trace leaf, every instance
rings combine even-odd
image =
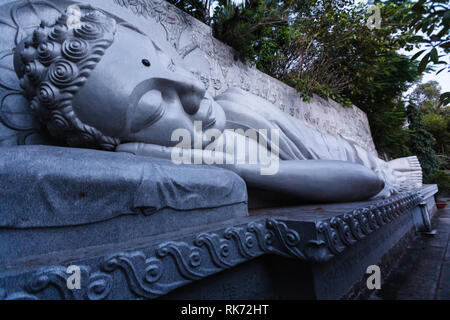
[[[446,92],[442,94],[441,93],[440,100],[441,105],[445,105],[444,106],[450,103],[450,92]]]
[[[419,57],[422,53],[426,51],[426,49],[425,49],[423,50],[422,50],[413,55],[410,60],[414,60]]]
[[[425,69],[429,61],[430,55],[430,53],[429,53],[425,55],[422,59],[419,65],[418,70],[419,73],[422,73]]]
[[[429,21],[425,20],[422,26],[421,30],[424,34],[425,33],[429,26]]]
[[[411,8],[413,12],[414,11],[420,13],[425,12],[425,9],[423,5],[425,1],[426,0],[421,0],[417,3]]]
[[[449,49],[450,47],[450,41],[448,41],[444,43],[439,45],[441,47],[445,49]]]
[[[432,37],[432,38],[435,37],[438,39],[435,41],[437,41],[448,32],[448,27],[444,27],[438,34]]]
[[[410,39],[411,42],[424,43],[428,43],[430,42],[429,39],[425,39],[424,37],[420,36],[412,36]]]
[[[416,26],[415,29],[416,34],[422,27],[423,26],[423,22],[419,22]]]
[[[429,36],[433,33],[435,26],[433,25],[428,29],[427,34]]]
[[[430,58],[434,63],[438,63],[439,61],[438,52],[437,54],[437,49],[435,48],[433,48],[430,53]]]
[[[443,68],[436,73],[436,75],[437,75],[446,69],[448,67],[445,67]]]
[[[450,98],[450,92],[444,92],[446,93],[442,93],[440,97],[443,98]]]
[[[445,13],[442,22],[443,20],[444,29],[445,29],[449,30],[448,29],[450,26],[450,10],[446,10],[448,11]]]

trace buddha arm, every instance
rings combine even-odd
[[[227,123],[235,128],[263,128],[279,130],[279,156],[285,160],[333,160],[349,162],[363,165],[372,171],[385,182],[386,187],[382,196],[388,196],[393,192],[397,191],[406,178],[391,168],[389,164],[380,159],[376,155],[364,149],[354,142],[339,135],[334,135],[320,131],[308,125],[305,121],[293,118],[281,111],[268,101],[233,87],[215,99],[223,108],[227,117]],[[406,168],[403,161],[399,166]],[[270,148],[272,142],[269,140]]]
[[[288,160],[278,162],[278,173],[271,175],[262,175],[261,170],[264,166],[257,164],[228,164],[216,165],[233,171],[242,177],[246,182],[250,186],[291,195],[303,201],[320,203],[325,202],[342,202],[364,200],[376,195],[383,188],[384,184],[371,170],[361,165],[343,161],[323,160]],[[138,155],[170,159],[174,148],[138,143],[120,144],[115,151],[128,152]]]

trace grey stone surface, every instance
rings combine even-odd
[[[245,203],[231,205],[213,208],[207,208],[191,210],[176,210],[168,208],[159,211],[149,216],[141,214],[125,214],[106,221],[87,224],[52,228],[48,227],[19,229],[11,228],[0,228],[0,259],[4,262],[29,256],[42,255],[57,251],[67,251],[107,244],[118,244],[144,237],[152,237],[157,238],[162,236],[175,238],[188,230],[200,226],[208,226],[227,221],[233,221],[239,218],[247,216],[247,207]]]
[[[360,242],[358,246],[354,246],[345,251],[335,259],[327,263],[318,265],[313,270],[313,278],[316,285],[316,292],[317,298],[326,300],[333,299],[339,299],[348,293],[360,280],[366,273],[367,267],[371,265],[379,265],[384,254],[390,250],[408,231],[414,228],[411,217],[412,211],[410,211],[378,232],[372,234]]]
[[[362,265],[373,262],[389,248],[388,244],[412,227],[411,215],[420,201],[418,194],[406,193],[382,201],[357,203],[326,207],[321,215],[314,217],[308,214],[312,207],[291,207],[292,214],[284,216],[279,212],[275,212],[270,217],[261,212],[248,217],[202,226],[176,233],[140,238],[114,244],[106,244],[19,258],[0,262],[0,296],[5,299],[120,299],[157,298],[184,286],[201,281],[188,291],[187,297],[206,297],[207,292],[214,292],[210,297],[261,298],[267,297],[292,298],[316,298],[320,299],[339,298],[344,292],[343,288],[350,288],[356,276],[345,271],[352,270],[363,276]],[[269,255],[291,258],[283,261],[298,261],[307,265],[295,263],[288,265],[285,270],[303,270],[294,278],[301,288],[292,285],[293,277],[279,275],[274,278],[266,277],[268,268],[281,273],[275,257],[270,261],[257,261],[239,272],[239,266],[248,261]],[[74,263],[82,268],[82,290],[68,290],[66,284],[66,267]],[[256,275],[248,279],[240,294],[231,292],[245,275],[251,273]],[[231,279],[226,276],[213,277],[208,285],[209,277],[231,269]],[[251,284],[259,281],[264,281],[251,290]],[[337,290],[330,289],[333,282]],[[329,277],[325,282],[324,273]],[[311,277],[310,269],[315,276]],[[281,282],[273,284],[273,280]]]
[[[108,220],[121,215],[149,215],[166,208],[181,212],[237,205],[247,202],[246,187],[244,181],[231,171],[207,166],[177,166],[169,161],[140,157],[127,154],[94,150],[45,146],[19,146],[0,149],[0,188],[2,192],[0,204],[0,228],[30,228],[80,225]],[[238,206],[233,213],[234,217],[247,215],[246,208]]]
[[[238,267],[215,275],[187,286],[179,288],[158,299],[163,300],[245,300],[249,299],[262,300],[312,300],[317,299],[314,289],[314,284],[312,280],[312,274],[310,266],[302,261],[276,256],[267,255],[244,263]]]
[[[39,241],[20,257],[11,256],[0,265],[3,299],[34,298],[96,299],[103,298],[121,299],[152,298],[171,291],[180,286],[196,282],[192,285],[175,291],[166,298],[282,298],[286,299],[297,298],[338,298],[364,273],[363,266],[374,262],[402,232],[412,227],[411,216],[421,198],[417,196],[381,201],[328,205],[314,205],[273,210],[253,210],[250,217],[213,224],[166,234],[126,240],[122,239],[114,244],[114,240],[105,237],[110,244],[103,242],[98,238],[89,244],[81,242],[81,247],[66,242],[66,251],[52,252],[36,256],[29,254],[40,245]],[[65,267],[73,263],[82,265],[84,286],[82,291],[74,292],[65,289]],[[302,261],[315,262],[311,265],[291,262],[296,260],[283,260],[284,268],[282,273],[275,257],[270,261],[258,260],[242,269],[238,267],[227,273],[213,276],[217,272],[235,267],[265,253],[287,256]],[[116,234],[127,235],[126,226],[133,225],[132,219],[142,224],[141,216],[126,216],[114,219],[121,228]],[[68,228],[62,228],[62,232],[89,238],[90,226],[84,225],[73,231]],[[139,282],[142,267],[146,270],[154,270],[150,282]],[[34,230],[39,238],[46,233],[56,235],[59,228],[46,230]],[[299,271],[295,279],[280,276],[286,274],[286,268]],[[21,242],[33,242],[25,234],[29,230],[22,230]],[[178,265],[174,270],[166,251]],[[267,277],[271,272],[278,272],[277,277]],[[93,224],[94,229],[103,230],[99,224]],[[119,269],[128,280],[124,283]],[[56,286],[60,291],[51,290]],[[93,261],[92,257],[102,257]],[[96,271],[99,265],[102,271]],[[173,280],[180,276],[182,280]],[[299,285],[292,287],[295,281]],[[48,251],[56,250],[50,247]]]
[[[436,295],[436,299],[441,300],[450,300],[450,262],[444,262],[446,263],[442,264],[440,278],[437,289]]]
[[[420,193],[424,202],[426,202],[427,209],[430,214],[430,218],[431,217],[436,213],[437,209],[434,197],[434,195],[438,193],[438,189],[437,185],[433,184],[429,185],[425,185],[421,190]]]

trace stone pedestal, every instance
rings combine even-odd
[[[61,251],[51,251],[36,255],[29,253],[13,258],[3,257],[0,263],[0,295],[6,299],[30,298],[35,299],[174,299],[329,299],[354,298],[364,290],[366,269],[370,265],[376,264],[384,268],[393,251],[399,252],[409,238],[420,225],[420,204],[424,201],[432,202],[432,187],[426,186],[420,190],[399,194],[388,199],[364,202],[327,205],[314,205],[267,209],[250,210],[250,215],[209,224],[200,225],[158,235],[141,237],[121,242],[94,244],[76,249]],[[79,265],[81,273],[81,290],[68,290],[66,280],[71,275],[66,272],[69,265]],[[130,216],[130,221],[120,221],[124,225],[139,217]],[[49,234],[60,231],[48,229]]]

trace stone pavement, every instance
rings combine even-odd
[[[448,204],[446,209],[438,211],[432,219],[432,227],[439,232],[433,237],[419,236],[408,248],[406,252],[399,261],[397,265],[386,279],[382,280],[382,288],[374,293],[370,299],[380,300],[416,300],[420,299],[429,300],[450,300],[450,251],[449,247],[450,233],[450,209]]]

